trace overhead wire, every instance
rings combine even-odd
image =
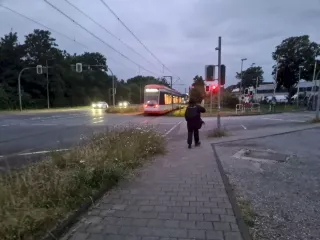
[[[0,8],[1,7],[17,15],[43,27],[69,40],[81,46],[85,49],[90,50],[95,50],[90,47],[89,47],[73,38],[66,35],[58,31],[43,24],[21,13],[9,7],[0,4]],[[135,71],[135,70],[120,62],[119,62],[112,58],[108,57],[107,59],[112,61],[125,67],[131,70],[131,71]]]
[[[47,26],[31,18],[8,7],[0,3],[0,7],[5,8],[5,9],[14,13],[26,19],[43,27],[51,31],[52,32],[54,32],[59,35],[76,43],[87,49],[89,48],[85,45],[70,37],[62,33]]]
[[[103,26],[87,14],[82,10],[76,6],[68,0],[63,0],[79,12],[89,19],[94,23],[101,28],[111,36],[116,39],[123,44],[129,49],[133,52],[139,56],[147,62],[154,66],[156,68],[158,67],[153,64],[153,63],[142,55],[129,45],[123,41],[118,37],[108,30]]]
[[[147,51],[159,62],[162,66],[175,76],[179,78],[180,77],[175,74],[164,64],[162,62],[145,44],[133,33],[119,17],[109,6],[110,5],[106,4],[104,0],[100,0],[105,7],[109,10],[126,29],[126,30],[130,32],[130,33],[145,49]]]
[[[79,23],[73,19],[68,15],[62,11],[57,7],[48,1],[49,0],[44,0],[44,2],[45,2],[57,11],[59,12],[75,24],[88,33],[92,36],[97,39],[109,48],[116,52],[124,58],[141,68],[150,73],[156,76],[159,75],[155,73],[142,66],[116,49],[109,44],[107,43],[99,37]]]

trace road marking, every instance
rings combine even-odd
[[[11,125],[5,124],[7,125],[1,125],[1,127],[6,127]]]
[[[30,125],[34,126],[56,126],[57,124],[43,123],[35,123]]]
[[[301,122],[302,123],[307,121],[296,120],[286,119],[272,118],[260,118],[263,119],[268,120],[281,121],[296,122]]]
[[[52,152],[58,152],[67,151],[70,149],[57,149],[55,150],[50,150],[38,151],[34,152],[22,153],[16,155],[19,156],[24,156],[33,155],[40,154],[44,154]]]
[[[169,134],[177,127],[183,122],[181,121],[176,124],[163,135],[166,136]]]
[[[93,122],[93,124],[101,123],[105,121],[104,120],[101,120]]]
[[[242,126],[244,130],[248,130],[247,129],[244,125],[241,124],[241,126]]]

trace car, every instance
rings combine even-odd
[[[129,106],[131,104],[127,101],[121,101],[123,102],[119,102],[119,104],[118,104],[120,108],[125,108]]]
[[[92,108],[97,109],[105,109],[109,107],[107,103],[103,101],[99,101],[99,102],[92,103]]]

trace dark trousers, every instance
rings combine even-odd
[[[193,136],[196,144],[199,143],[199,129],[197,128],[192,127],[188,127],[188,137],[187,142],[190,146],[192,144]]]

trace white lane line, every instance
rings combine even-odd
[[[57,124],[43,123],[35,123],[30,125],[34,126],[56,126]]]
[[[37,154],[44,154],[52,152],[56,152],[67,151],[70,149],[58,149],[54,150],[48,150],[40,151],[32,152],[24,153],[16,154],[19,156],[36,155]]]
[[[296,120],[286,119],[271,118],[260,118],[263,119],[268,120],[281,121],[296,122],[301,122],[302,123],[307,121]]]
[[[163,135],[166,136],[169,134],[177,127],[183,122],[181,121],[176,124]]]
[[[241,124],[241,126],[242,126],[244,130],[248,130],[247,129],[244,125]]]
[[[260,119],[268,120],[281,121],[285,121],[283,119],[273,118],[262,118]]]
[[[94,121],[93,124],[101,123],[105,121],[104,120],[100,120],[98,121]]]
[[[6,127],[11,125],[7,124],[5,125],[1,125],[1,127]]]

